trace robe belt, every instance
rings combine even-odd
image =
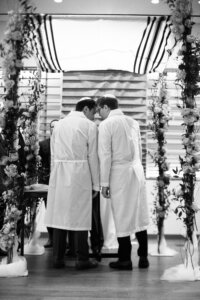
[[[123,161],[123,160],[121,161],[113,161],[112,163],[112,167],[119,166],[129,166],[127,165],[132,166],[137,166],[142,165],[140,160],[127,161]]]
[[[87,162],[87,160],[54,160],[55,163],[60,162],[74,163],[80,162],[78,163],[83,162]]]

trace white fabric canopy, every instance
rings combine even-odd
[[[43,70],[55,72],[56,71],[96,70],[106,70],[110,69],[128,71],[143,74],[150,71],[156,67],[158,72],[162,70],[169,56],[166,50],[172,47],[174,40],[171,33],[169,17],[157,17],[111,18],[75,17],[39,16],[33,20],[33,25],[35,29],[32,36],[32,46],[36,51],[36,55]],[[138,67],[133,71],[134,65]],[[140,52],[137,51],[140,45]],[[136,58],[138,60],[135,65]],[[140,64],[142,68],[140,71]]]

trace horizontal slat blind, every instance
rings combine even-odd
[[[143,164],[146,168],[146,76],[136,76],[129,72],[117,71],[83,71],[77,72],[67,72],[63,74],[62,116],[64,116],[70,111],[74,109],[77,102],[81,97],[90,96],[95,98],[108,93],[113,94],[119,99],[120,107],[125,114],[131,116],[139,122],[142,136],[143,158]],[[96,122],[99,123],[100,121],[97,116]]]
[[[40,139],[42,140],[49,136],[50,132],[49,131],[49,124],[53,119],[57,119],[59,120],[61,116],[61,111],[62,89],[62,73],[44,73],[46,72],[42,73],[42,82],[46,88],[45,91],[45,98],[46,100],[44,104],[43,109],[40,114]]]

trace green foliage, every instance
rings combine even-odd
[[[156,141],[157,145],[157,149],[153,153],[149,153],[151,157],[158,169],[159,176],[157,177],[155,189],[156,191],[155,196],[153,215],[156,216],[156,220],[157,224],[161,224],[160,223],[159,219],[164,219],[168,212],[170,204],[169,197],[170,199],[170,192],[168,188],[170,182],[170,178],[167,173],[169,166],[167,160],[166,152],[165,148],[166,144],[166,140],[165,133],[168,128],[168,122],[170,119],[170,115],[168,101],[167,96],[166,77],[165,73],[160,75],[159,80],[155,83],[153,87],[153,91],[152,100],[149,106],[150,111],[152,116],[152,120],[149,126],[153,134],[153,137]]]

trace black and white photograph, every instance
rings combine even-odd
[[[200,0],[6,0],[0,0],[0,299],[5,300],[97,300],[127,300],[197,300],[200,296],[200,74]]]

